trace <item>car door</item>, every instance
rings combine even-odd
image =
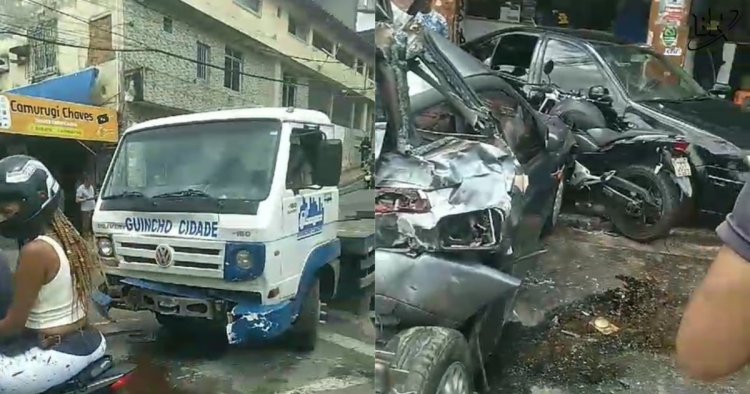
[[[554,62],[554,67],[548,78],[540,74],[538,82],[550,82],[567,91],[580,91],[587,92],[590,87],[598,85],[608,89],[613,99],[613,106],[620,114],[626,105],[625,98],[621,96],[616,84],[609,76],[598,60],[585,46],[566,40],[555,37],[551,37],[546,40],[539,63],[543,65],[549,61]]]
[[[539,241],[543,227],[551,210],[559,174],[557,161],[546,149],[544,135],[538,128],[533,110],[518,93],[508,86],[493,85],[484,83],[476,91],[486,103],[500,123],[506,141],[522,166],[523,171],[528,177],[528,185],[520,202],[514,202],[514,208],[520,208],[519,219],[514,232],[513,246],[515,257],[529,256],[540,249]],[[529,268],[527,264],[514,264],[513,273],[522,277]]]
[[[533,68],[534,60],[538,54],[539,49],[540,37],[535,34],[524,32],[511,32],[501,35],[493,53],[487,65],[492,69],[499,72],[501,76],[519,91],[523,91],[525,85],[534,79],[535,75],[535,71]]]

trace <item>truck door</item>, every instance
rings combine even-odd
[[[284,231],[284,236],[295,241],[295,253],[306,254],[329,236],[324,234],[324,223],[329,223],[336,219],[337,213],[332,191],[328,188],[322,188],[314,184],[313,175],[314,157],[317,147],[315,142],[320,140],[319,135],[306,129],[294,129],[291,139],[289,159],[286,182],[286,191],[283,203]],[[304,263],[304,256],[298,256],[300,261]],[[291,276],[297,273],[287,272]]]

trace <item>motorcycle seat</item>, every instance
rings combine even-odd
[[[101,376],[113,367],[112,356],[106,355],[86,367],[76,375],[67,381],[46,391],[44,394],[57,394],[73,392],[85,386]]]
[[[586,130],[586,132],[599,147],[604,147],[618,140],[632,138],[647,135],[663,135],[667,136],[675,134],[662,131],[640,130],[629,130],[624,132],[620,132],[607,128],[594,128]]]

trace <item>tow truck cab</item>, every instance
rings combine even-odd
[[[152,310],[162,324],[191,318],[201,318],[226,324],[229,343],[272,339],[293,328],[308,310],[317,308],[319,315],[319,277],[337,275],[342,246],[337,234],[339,215],[339,179],[341,175],[342,142],[333,138],[333,125],[325,114],[310,110],[286,108],[255,108],[184,115],[153,120],[133,126],[124,133],[106,176],[93,218],[97,249],[107,277],[106,297],[110,307],[133,310]]]

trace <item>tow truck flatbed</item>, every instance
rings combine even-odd
[[[338,237],[341,242],[341,276],[340,289],[343,294],[353,294],[374,284],[375,264],[374,252],[375,248],[375,220],[372,212],[358,212],[356,216],[338,222]]]

